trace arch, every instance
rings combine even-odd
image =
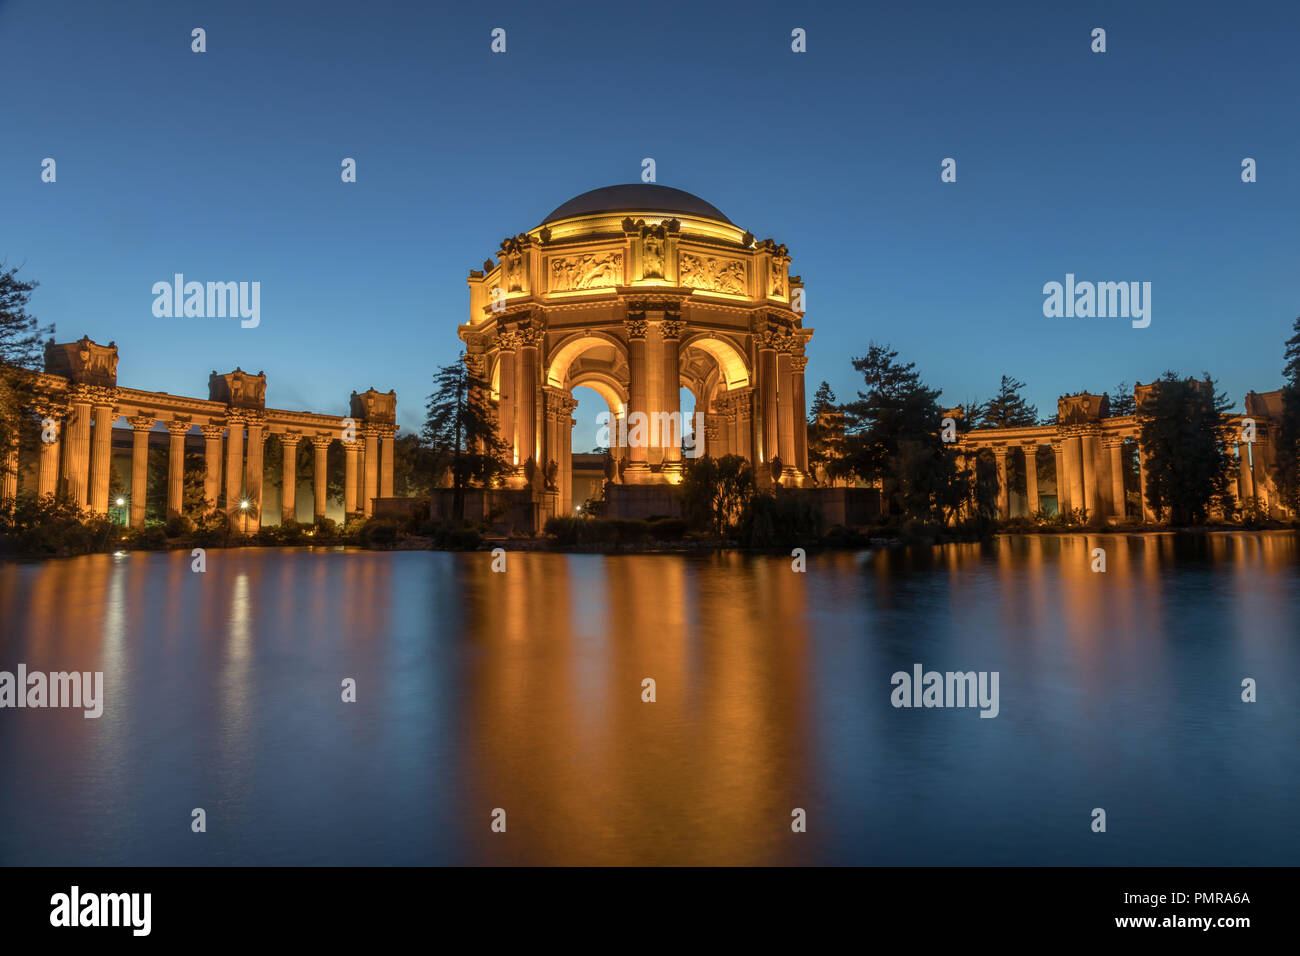
[[[727,339],[721,338],[710,332],[701,332],[686,338],[681,345],[683,351],[689,348],[697,348],[709,355],[714,359],[720,369],[728,390],[744,387],[750,385],[750,372],[748,363],[744,356],[734,343]]]
[[[575,333],[560,342],[550,355],[544,380],[547,385],[557,388],[563,388],[571,364],[579,355],[590,349],[600,347],[612,347],[617,355],[627,362],[627,352],[625,343],[610,333],[591,330],[583,330]]]
[[[594,370],[585,370],[570,381],[567,386],[569,390],[582,386],[592,389],[605,400],[612,415],[627,407],[628,399],[625,387],[613,377]]]

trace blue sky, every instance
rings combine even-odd
[[[1300,308],[1299,4],[1101,3],[715,4],[70,3],[0,0],[0,79],[7,103],[0,141],[0,259],[41,283],[31,309],[63,339],[117,340],[120,383],[205,397],[209,370],[266,370],[269,405],[342,413],[350,390],[396,388],[402,425],[418,426],[434,366],[454,360],[468,307],[466,273],[569,197],[595,187],[639,179],[641,158],[655,157],[659,182],[699,194],[756,235],[785,242],[808,288],[809,395],[824,378],[846,399],[858,385],[848,360],[874,340],[893,344],[951,404],[991,394],[1004,372],[1027,382],[1027,396],[1046,414],[1059,394],[1208,369],[1233,399],[1281,385],[1282,345]],[[154,318],[151,285],[180,272],[195,280],[261,282],[261,326],[242,330],[237,320]],[[1045,319],[1042,286],[1069,273],[1081,280],[1152,282],[1152,325],[1140,330],[1121,319]],[[584,399],[574,446],[586,446],[597,404]],[[340,183],[342,157],[357,158],[358,183]],[[488,52],[493,27],[507,29],[507,54]],[[807,30],[808,53],[790,52],[791,28]],[[190,52],[190,30],[206,28],[208,52]],[[1242,158],[1258,161],[1258,183],[1241,183]],[[58,182],[40,182],[41,159],[56,158]],[[939,182],[943,158],[957,159],[957,183]],[[1107,53],[1090,52],[1092,28],[1107,29]]]

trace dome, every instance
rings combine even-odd
[[[734,225],[719,209],[697,196],[679,189],[651,183],[634,183],[608,186],[588,191],[568,200],[546,216],[541,225],[573,217],[616,212],[653,212],[702,217]]]

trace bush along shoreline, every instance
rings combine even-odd
[[[472,551],[494,549],[592,553],[700,552],[722,550],[779,551],[797,547],[822,550],[858,550],[992,540],[998,534],[1150,533],[1273,530],[1295,530],[1292,525],[1260,520],[1182,528],[1131,523],[1108,527],[1090,525],[1081,511],[1063,515],[1044,513],[997,522],[983,518],[948,526],[907,518],[887,519],[865,527],[826,526],[823,516],[804,500],[780,493],[754,496],[734,520],[720,524],[674,516],[626,519],[591,515],[549,518],[539,535],[493,533],[489,523],[430,519],[421,514],[407,519],[352,517],[342,526],[327,517],[311,524],[292,522],[264,527],[242,536],[224,511],[214,511],[197,518],[182,515],[134,529],[54,496],[22,498],[0,517],[0,558],[37,559],[123,551],[157,551],[251,547],[348,547],[379,551],[409,550]]]

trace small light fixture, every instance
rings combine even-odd
[[[125,502],[124,498],[120,497],[116,499],[116,506],[120,507],[124,506]]]
[[[240,504],[241,510],[246,510],[250,503],[246,500],[242,500]]]

